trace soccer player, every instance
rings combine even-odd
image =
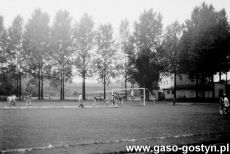
[[[176,98],[174,96],[173,101],[173,106],[175,106],[176,102]]]
[[[132,88],[131,93],[131,99],[134,100],[135,100],[134,92]]]
[[[82,94],[80,93],[78,97],[78,100],[80,103],[79,107],[84,108],[83,102],[82,99]]]
[[[16,101],[17,97],[14,95],[12,95],[8,97],[7,98],[9,106],[13,106],[11,105],[15,106],[16,105]]]
[[[95,95],[93,98],[93,106],[95,106],[97,101],[97,99]]]
[[[219,103],[218,103],[220,115],[224,114],[223,113],[224,107],[224,98],[221,96],[219,96]]]
[[[116,93],[112,95],[112,102],[115,107],[117,107],[117,94]]]
[[[118,92],[117,95],[119,104],[123,104],[122,98]]]
[[[228,110],[230,105],[229,106],[229,101],[225,94],[224,95],[224,100],[223,98],[224,108],[224,114],[227,115],[228,114]]]
[[[26,105],[27,106],[31,105],[31,100],[32,96],[29,92],[25,97]]]

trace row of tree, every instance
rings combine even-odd
[[[53,22],[52,26],[49,26],[50,22],[49,15],[39,9],[36,9],[24,27],[22,17],[18,16],[14,19],[11,26],[7,29],[3,27],[3,18],[1,17],[0,41],[1,71],[1,86],[6,86],[0,94],[8,95],[17,92],[17,96],[21,96],[21,88],[22,76],[28,75],[36,81],[38,88],[38,99],[43,99],[43,91],[44,79],[48,79],[51,81],[51,85],[60,89],[60,98],[62,101],[65,97],[65,83],[70,82],[75,74],[74,70],[83,78],[82,87],[83,99],[85,99],[85,80],[86,78],[95,74],[103,84],[105,89],[106,85],[110,83],[111,78],[116,76],[122,65],[117,61],[121,61],[117,51],[116,43],[113,38],[113,29],[111,24],[103,24],[99,25],[98,29],[94,31],[94,23],[91,17],[86,14],[82,17],[79,23],[71,24],[72,20],[68,11],[58,11]],[[17,84],[17,88],[13,87]]]
[[[85,99],[85,79],[94,75],[104,86],[104,99],[106,96],[106,85],[110,84],[112,78],[123,74],[126,88],[128,81],[132,83],[137,82],[140,87],[144,87],[152,90],[157,87],[160,80],[161,74],[174,74],[174,80],[176,75],[181,73],[188,74],[191,79],[196,79],[198,86],[198,79],[204,84],[208,81],[213,82],[213,75],[219,72],[220,74],[229,71],[230,39],[230,28],[225,10],[216,11],[213,6],[203,3],[201,6],[197,7],[192,11],[191,18],[185,21],[185,24],[181,25],[177,22],[175,22],[163,29],[162,18],[161,14],[153,11],[153,9],[145,10],[140,16],[138,21],[134,23],[133,29],[131,30],[129,21],[126,19],[121,21],[119,31],[120,37],[119,41],[115,41],[113,35],[113,29],[111,24],[101,24],[95,31],[93,19],[86,14],[80,20],[72,26],[70,14],[66,11],[59,11],[56,15],[53,23],[50,27],[50,20],[49,15],[39,9],[35,10],[31,17],[24,27],[23,20],[19,15],[15,18],[11,26],[7,30],[3,25],[3,18],[0,18],[0,71],[1,87],[5,87],[5,91],[1,91],[1,94],[8,94],[17,91],[19,96],[21,95],[21,81],[22,75],[29,75],[36,79],[38,86],[38,98],[43,100],[43,88],[44,78],[51,80],[51,84],[60,89],[60,99],[64,99],[65,87],[65,83],[72,80],[74,73],[74,67],[78,75],[82,76],[82,89],[83,99]],[[12,84],[16,84],[17,88],[13,92]],[[176,88],[174,94],[176,95]]]

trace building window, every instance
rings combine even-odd
[[[170,94],[170,91],[168,89],[167,94]]]

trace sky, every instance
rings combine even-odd
[[[152,9],[158,12],[162,15],[163,19],[163,24],[165,28],[169,24],[177,20],[179,23],[183,23],[186,19],[190,18],[192,10],[197,6],[200,6],[202,2],[206,2],[208,4],[213,4],[214,8],[218,10],[225,8],[228,16],[228,21],[230,21],[230,0],[0,0],[0,15],[4,17],[4,23],[5,27],[10,26],[13,20],[17,15],[21,15],[24,20],[24,24],[30,18],[32,14],[35,9],[39,8],[43,11],[49,13],[51,20],[51,25],[57,10],[65,10],[69,11],[72,18],[73,23],[80,20],[84,13],[89,14],[93,18],[96,28],[99,24],[112,23],[115,34],[118,33],[118,30],[121,20],[126,18],[129,20],[131,27],[136,20],[137,22],[141,13],[146,9]]]
[[[213,4],[217,11],[218,10],[225,8],[228,14],[230,15],[230,0],[0,0],[0,15],[4,16],[4,24],[7,28],[11,24],[14,18],[18,15],[22,16],[26,22],[28,18],[30,18],[33,12],[37,8],[41,8],[43,12],[47,12],[50,16],[52,21],[57,11],[61,9],[69,11],[71,16],[72,16],[73,22],[79,21],[83,14],[87,13],[92,17],[94,21],[96,26],[102,23],[110,23],[113,25],[115,32],[118,28],[121,20],[126,18],[130,21],[131,25],[136,21],[137,21],[141,13],[146,9],[152,8],[156,11],[161,13],[163,17],[163,22],[164,26],[165,26],[177,20],[181,23],[190,17],[192,11],[195,6],[199,6],[204,1],[209,4]]]

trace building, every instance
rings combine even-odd
[[[198,84],[199,86],[196,87],[196,81],[194,80],[189,79],[188,75],[183,74],[181,75],[177,75],[176,80],[176,95],[177,99],[192,99],[196,98],[196,90],[197,88],[197,93],[199,98],[213,98],[213,96],[216,98],[218,98],[221,93],[225,92],[225,85],[224,83],[214,82],[214,86],[213,84],[205,84],[205,87],[201,87],[200,84],[200,81],[198,81]],[[174,77],[173,75],[165,76],[161,75],[161,80],[159,84],[160,90],[164,95],[165,99],[173,99],[174,97]]]

